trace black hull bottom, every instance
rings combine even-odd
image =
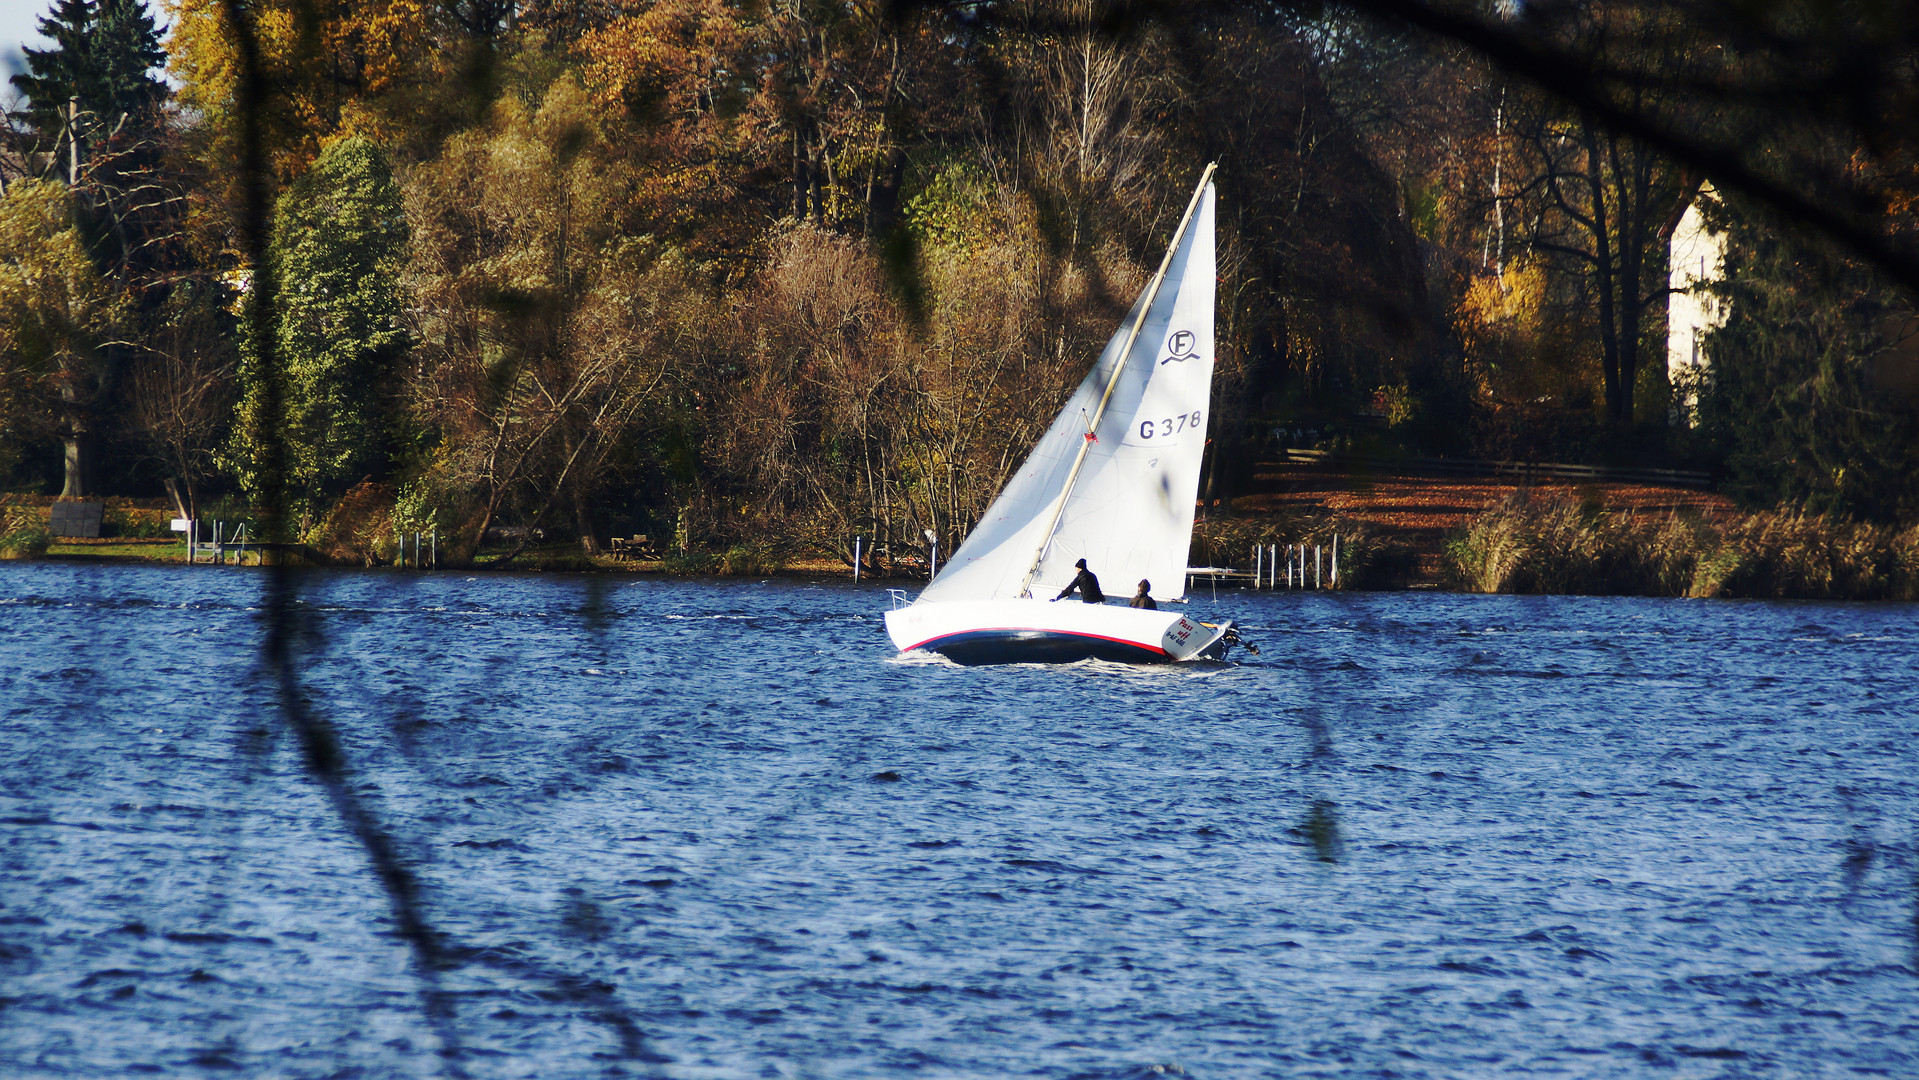
[[[950,635],[924,643],[919,648],[939,653],[959,664],[971,666],[1022,663],[1068,663],[1088,659],[1096,659],[1126,663],[1170,663],[1175,659],[1163,650],[1118,639],[1056,631],[1028,630],[983,630]]]

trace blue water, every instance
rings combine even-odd
[[[1264,651],[1224,665],[969,668],[893,654],[880,626],[884,589],[806,582],[699,582],[621,577],[320,574],[304,578],[303,687],[346,746],[352,790],[413,868],[448,962],[431,999],[362,848],[308,772],[255,655],[261,629],[256,571],[30,565],[0,567],[0,1076],[381,1077],[1353,1076],[1830,1077],[1919,1075],[1914,823],[1919,820],[1919,608],[1892,606],[1386,594],[1220,594]]]

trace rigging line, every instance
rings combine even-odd
[[[1147,292],[1146,296],[1093,415],[1089,431],[1096,431],[1145,321],[1149,314],[1168,270],[1216,167],[1216,162],[1207,165]],[[1091,439],[1082,439],[1073,465],[1057,501],[1052,520],[1044,533],[1017,595],[1029,598],[1031,585],[1062,518],[1065,508],[1092,443]]]

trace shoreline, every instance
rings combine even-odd
[[[722,573],[715,569],[681,573],[668,569],[663,561],[630,561],[568,554],[555,559],[519,558],[510,566],[445,566],[435,569],[312,561],[299,562],[296,568],[337,572],[369,572],[467,576],[537,574],[630,575],[686,581],[831,580],[851,585],[850,567],[825,558],[801,559],[753,573]],[[1783,580],[1755,590],[1700,592],[1673,590],[1566,588],[1479,588],[1457,580],[1411,580],[1383,586],[1345,584],[1315,588],[1250,588],[1241,576],[1219,586],[1237,592],[1333,593],[1338,594],[1407,592],[1459,595],[1517,595],[1607,597],[1642,597],[1651,599],[1776,600],[1872,604],[1919,602],[1919,595],[1888,595],[1881,589],[1866,595],[1847,595],[1826,590],[1789,589]],[[184,543],[134,543],[110,538],[99,542],[57,544],[38,557],[0,559],[0,564],[57,563],[103,567],[148,566],[186,567]],[[862,573],[859,581],[894,588],[924,585],[923,576]],[[203,561],[193,564],[195,569],[260,569],[251,550],[244,566],[230,561],[220,567]],[[1210,586],[1202,578],[1189,586],[1187,596],[1198,596]],[[130,547],[167,548],[166,554],[141,554],[124,551]],[[87,548],[122,549],[96,553]]]
[[[1268,554],[1296,545],[1341,553],[1339,591],[1434,591],[1471,593],[1889,601],[1919,600],[1919,528],[1830,520],[1788,511],[1743,511],[1723,495],[1689,487],[1619,481],[1526,483],[1516,479],[1447,477],[1385,471],[1361,472],[1290,461],[1260,463],[1250,491],[1221,506],[1202,507],[1195,524],[1189,564],[1233,568],[1240,575],[1217,584],[1244,589],[1255,545]],[[817,552],[781,559],[770,541],[756,544],[750,558],[736,559],[739,548],[641,560],[583,553],[575,542],[557,541],[521,552],[508,566],[486,563],[508,549],[481,551],[479,563],[426,572],[643,574],[670,577],[851,579],[851,564],[839,554]],[[185,565],[184,538],[150,535],[93,539],[60,538],[29,558],[104,565]],[[341,569],[412,569],[295,548],[293,559],[300,565]],[[142,501],[116,497],[103,500],[120,513],[110,526],[165,514]],[[860,579],[907,585],[924,581],[924,568],[908,563],[887,573],[865,569]],[[11,496],[8,501],[43,506],[55,501],[47,496]],[[250,566],[260,549],[247,545]]]

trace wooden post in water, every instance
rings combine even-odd
[[[861,566],[862,537],[856,534],[854,549],[852,581],[857,584],[860,576]]]
[[[1339,536],[1335,534],[1332,545],[1331,564],[1331,583],[1336,589],[1339,584]]]
[[[431,541],[430,551],[431,557],[431,569],[438,570],[437,557],[437,525],[432,528],[430,533]]]
[[[1253,588],[1255,592],[1259,589],[1261,581],[1261,558],[1262,546],[1256,543],[1253,547],[1254,560],[1253,575]]]
[[[1314,589],[1322,588],[1322,547],[1316,544],[1314,549],[1315,561],[1315,566]]]

